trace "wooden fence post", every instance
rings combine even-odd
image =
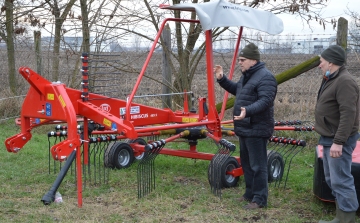
[[[169,87],[172,83],[171,72],[171,68],[169,62],[170,58],[171,40],[171,31],[169,25],[167,24],[162,32],[163,46],[162,56],[162,65],[163,63],[162,72],[162,83],[163,81],[162,90],[162,94],[167,94],[171,93],[171,89]],[[166,96],[162,96],[162,102],[163,108],[172,108],[172,103],[171,96],[169,95],[164,95]]]
[[[41,44],[41,32],[39,31],[34,31],[34,42],[36,62],[36,69],[37,73],[41,75],[42,71],[42,61]]]
[[[337,37],[336,44],[340,46],[346,51],[347,51],[347,47],[348,29],[348,22],[345,18],[341,17],[338,20],[337,33]]]

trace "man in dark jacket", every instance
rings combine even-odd
[[[234,117],[234,130],[240,141],[240,158],[245,180],[246,187],[245,194],[238,200],[251,202],[244,206],[245,209],[255,209],[267,206],[268,190],[267,155],[267,141],[272,135],[274,128],[274,101],[277,91],[277,83],[272,73],[265,67],[265,63],[260,62],[260,54],[258,48],[255,44],[251,43],[246,45],[239,55],[239,62],[241,69],[243,75],[237,83],[230,80],[224,75],[222,67],[216,64],[214,70],[217,80],[221,87],[230,93],[236,96],[233,113]]]
[[[355,222],[355,214],[359,206],[355,189],[353,177],[351,173],[352,158],[352,154],[359,136],[358,130],[359,128],[359,89],[357,84],[344,66],[346,56],[344,49],[336,45],[332,45],[321,53],[319,69],[320,68],[324,75],[318,94],[317,102],[315,110],[315,131],[320,134],[319,144],[323,146],[323,163],[325,179],[330,188],[335,198],[336,206],[336,217],[331,221],[319,221],[323,223],[329,222],[334,223],[348,223]]]

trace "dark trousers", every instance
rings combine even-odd
[[[250,137],[239,137],[240,145],[240,155],[241,165],[243,169],[246,188],[245,192],[243,196],[253,202],[256,202],[258,205],[267,206],[268,190],[268,184],[267,161],[267,144],[268,138]]]
[[[323,145],[323,165],[324,169],[325,179],[328,185],[332,189],[332,193],[336,199],[339,207],[343,211],[348,212],[352,212],[357,211],[359,205],[355,188],[353,175],[351,173],[352,158],[352,154],[356,146],[357,140],[359,137],[359,133],[349,137],[347,141],[343,146],[342,151],[342,155],[337,158],[332,158],[330,155],[330,149],[333,142],[333,138],[326,137],[320,136],[319,144]]]

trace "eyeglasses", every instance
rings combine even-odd
[[[238,61],[243,63],[243,62],[247,60],[248,59],[240,59],[239,57]]]

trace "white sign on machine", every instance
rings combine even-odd
[[[140,112],[140,106],[132,106],[130,109],[130,114],[139,114]],[[125,115],[126,111],[126,107],[121,107],[120,110],[120,115]]]

